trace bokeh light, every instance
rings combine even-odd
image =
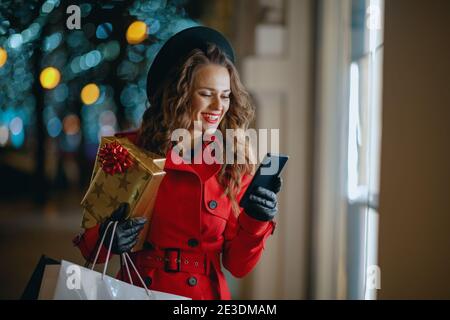
[[[154,19],[150,18],[145,21],[148,26],[149,26],[148,33],[151,34],[155,34],[159,31],[161,26],[159,20]]]
[[[23,39],[21,34],[12,34],[8,40],[8,45],[13,49],[19,49],[20,47],[23,43]]]
[[[67,16],[60,0],[43,0],[29,6],[22,6],[12,0],[9,16],[0,18],[0,128],[0,146],[17,147],[34,147],[36,136],[29,139],[28,135],[33,133],[40,118],[36,116],[37,105],[32,90],[35,77],[33,56],[37,47],[42,49],[42,68],[38,69],[40,85],[47,90],[43,94],[43,123],[48,137],[57,138],[57,146],[65,151],[76,150],[82,144],[95,158],[99,136],[112,134],[124,129],[120,126],[124,123],[131,126],[138,124],[147,106],[146,93],[147,71],[156,54],[167,39],[177,31],[198,24],[191,20],[182,18],[186,12],[178,10],[178,5],[185,0],[170,1],[162,0],[136,0],[119,13],[128,21],[119,40],[116,34],[122,25],[104,13],[117,11],[116,4],[122,1],[100,2],[80,1],[82,23],[81,30],[68,30],[65,25]],[[115,114],[117,107],[123,108],[122,112]]]
[[[94,51],[91,51],[85,55],[85,61],[86,65],[90,68],[97,66],[100,62],[102,58],[100,51],[96,50],[92,50]]]
[[[54,138],[58,136],[61,133],[62,127],[61,121],[56,117],[54,117],[50,119],[47,124],[47,129],[49,136],[53,137]]]
[[[86,55],[82,55],[80,58],[79,63],[81,70],[84,70],[85,71],[89,69],[89,67],[86,63]]]
[[[73,73],[78,73],[82,71],[80,65],[80,57],[76,57],[71,61],[70,66],[70,68]]]
[[[7,32],[10,26],[10,22],[8,20],[4,19],[2,19],[2,21],[0,23],[0,35],[4,35],[8,33]]]
[[[145,50],[145,46],[143,45],[136,45],[128,48],[127,53],[128,58],[130,61],[134,63],[138,63],[144,60]]]
[[[78,116],[74,114],[70,114],[66,116],[65,116],[63,120],[63,129],[66,135],[73,135],[77,134],[80,130],[80,120]]]
[[[99,47],[99,48],[103,54],[105,60],[111,61],[117,58],[120,52],[120,45],[118,41],[111,41],[103,45],[102,43]]]
[[[134,21],[128,28],[126,34],[126,38],[129,44],[138,44],[145,40],[147,37],[147,26],[144,22],[140,21]]]
[[[107,125],[102,125],[100,128],[98,136],[98,140],[100,141],[102,136],[113,136],[116,132],[113,126]]]
[[[62,40],[62,33],[61,35],[60,31],[49,36],[44,39],[44,43],[43,48],[45,52],[50,52],[56,48],[61,44]]]
[[[21,133],[23,129],[23,122],[21,118],[19,117],[14,117],[11,121],[9,125],[10,130],[13,135],[17,135]]]
[[[39,23],[35,22],[33,23],[32,23],[28,29],[30,30],[31,35],[31,39],[35,39],[39,34],[42,28],[42,27]]]
[[[107,39],[111,34],[113,30],[113,27],[111,23],[107,22],[99,25],[96,30],[96,37],[99,39]]]
[[[41,72],[40,77],[40,82],[43,88],[49,89],[53,89],[54,88],[59,84],[61,76],[59,70],[53,67],[47,67]]]
[[[100,114],[99,118],[99,122],[101,126],[108,126],[108,125],[113,127],[116,125],[117,121],[116,117],[113,111],[109,110],[105,110]]]
[[[42,5],[41,10],[41,12],[44,14],[49,14],[54,8],[56,3],[53,1],[47,1]]]
[[[94,104],[98,99],[100,95],[100,91],[99,87],[95,84],[91,83],[85,86],[84,86],[81,92],[81,100],[82,100],[84,104],[89,105]]]
[[[4,66],[3,65],[6,63],[8,56],[8,55],[6,51],[6,50],[0,47],[0,68]]]
[[[68,86],[64,83],[60,83],[62,84],[58,85],[52,93],[53,93],[53,97],[56,102],[63,102],[67,99],[69,92]]]
[[[87,3],[82,3],[80,6],[81,11],[81,15],[83,18],[88,16],[92,10],[92,8],[93,8],[91,4]]]
[[[0,128],[0,146],[5,146],[8,141],[9,135],[9,131],[7,126],[1,125]]]

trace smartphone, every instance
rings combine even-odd
[[[276,177],[280,176],[280,175],[288,160],[289,156],[281,154],[266,153],[268,154],[265,157],[258,168],[250,184],[241,200],[239,204],[241,207],[245,207],[249,200],[248,198],[252,192],[252,190],[259,186],[272,190]]]

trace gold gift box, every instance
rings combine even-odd
[[[151,220],[152,213],[158,189],[161,182],[165,174],[164,170],[165,158],[140,148],[135,145],[125,137],[121,138],[115,137],[102,137],[99,150],[107,143],[111,143],[115,141],[127,149],[133,161],[133,165],[123,173],[108,174],[100,168],[99,155],[98,151],[91,179],[90,185],[81,203],[83,207],[83,217],[81,225],[84,229],[93,227],[99,223],[105,221],[118,206],[122,202],[128,202],[130,206],[129,214],[127,218],[143,217],[147,218],[147,222],[139,235],[137,243],[131,251],[138,251],[143,247]]]

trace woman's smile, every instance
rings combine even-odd
[[[210,124],[217,124],[219,122],[221,115],[221,113],[203,113],[205,112],[201,113],[201,114],[204,120]]]

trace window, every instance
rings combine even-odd
[[[381,103],[383,40],[383,18],[384,0],[352,0],[351,62],[350,69],[348,127],[347,186],[347,297],[351,299],[376,299],[376,290],[380,288],[381,273],[377,265],[378,196],[379,192],[379,171],[381,131]]]

